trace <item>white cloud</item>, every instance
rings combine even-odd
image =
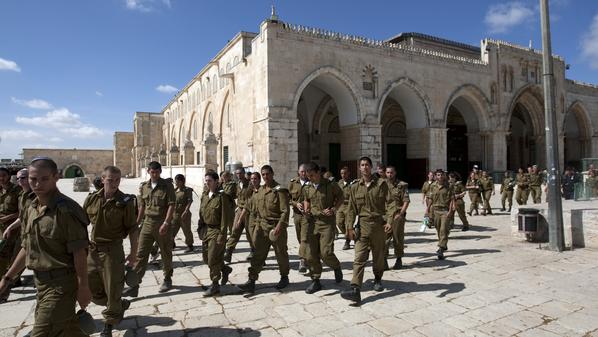
[[[582,37],[581,45],[582,49],[582,55],[584,59],[588,60],[589,64],[592,69],[598,69],[598,14],[594,16],[588,32],[585,33]]]
[[[0,141],[21,140],[39,140],[45,137],[41,134],[32,130],[19,130],[11,129],[9,130],[0,130]]]
[[[0,59],[0,70],[6,70],[10,71],[21,72],[21,70],[17,63],[13,61],[1,58]]]
[[[157,86],[155,89],[160,92],[163,93],[172,94],[170,93],[178,92],[178,90],[176,87],[169,85],[165,85],[164,84]]]
[[[145,1],[141,0],[126,0],[126,5],[127,9],[134,10],[142,12],[148,12],[152,10],[152,8],[144,4]]]
[[[489,33],[502,33],[506,32],[512,28],[525,22],[534,16],[534,10],[519,2],[509,2],[490,6],[487,12],[484,20],[489,29]]]
[[[99,91],[95,91],[95,94],[100,97],[103,97],[103,93]]]
[[[46,101],[39,99],[24,100],[18,99],[14,97],[11,97],[12,102],[29,108],[36,109],[45,109],[43,110],[53,109],[52,105]]]
[[[71,113],[67,108],[60,108],[47,112],[45,116],[27,117],[16,117],[16,122],[20,124],[53,129],[63,134],[77,138],[91,138],[104,135],[104,131],[94,126],[83,123],[79,114]]]

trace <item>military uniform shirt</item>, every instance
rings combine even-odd
[[[33,192],[32,190],[26,192],[22,190],[20,194],[19,195],[19,218],[22,222],[24,213],[31,204],[31,203],[36,196]]]
[[[485,178],[483,177],[479,179],[480,181],[481,190],[484,191],[490,191],[494,189],[494,185],[493,180],[491,177],[487,177]]]
[[[226,234],[227,225],[232,222],[232,215],[230,211],[230,197],[225,194],[222,190],[213,193],[211,197],[209,195],[209,191],[203,193],[202,195],[200,209],[200,216],[204,223],[208,225],[209,229],[217,229],[222,233]]]
[[[152,189],[151,180],[143,182],[140,187],[140,191],[138,199],[140,206],[144,206],[144,221],[155,225],[160,224],[165,220],[169,205],[175,205],[176,197],[173,185],[164,179],[160,178],[157,182],[156,187]]]
[[[316,223],[330,224],[334,225],[336,219],[335,214],[328,216],[321,213],[325,209],[335,207],[337,201],[340,201],[344,200],[344,195],[339,185],[326,179],[321,179],[317,187],[311,182],[303,188],[303,199],[310,203],[310,211],[312,216],[316,219]]]
[[[341,189],[343,193],[344,197],[343,202],[344,200],[344,204],[348,204],[350,195],[350,188],[353,182],[348,182],[342,179],[338,182],[337,183],[338,185]]]
[[[297,208],[296,209],[296,204],[302,202],[302,198],[303,194],[302,191],[305,185],[301,183],[301,178],[297,177],[292,179],[291,180],[289,184],[288,190],[290,197],[290,201],[294,210],[295,214],[301,214]]]
[[[13,214],[18,213],[19,209],[18,200],[19,202],[19,196],[21,192],[21,188],[18,186],[9,182],[7,188],[2,188],[0,191],[0,216],[4,216]]]
[[[388,185],[384,179],[373,177],[368,187],[363,178],[351,186],[350,203],[350,207],[348,213],[348,218],[352,220],[358,215],[361,223],[376,225],[381,225],[392,222],[392,208],[387,210],[387,203],[391,200]]]
[[[541,186],[543,179],[541,175],[539,174],[534,173],[530,173],[528,176],[528,178],[530,186]]]
[[[513,191],[514,189],[514,184],[515,182],[513,178],[509,177],[508,178],[504,178],[502,183],[500,192],[502,193],[504,191]]]
[[[410,202],[409,194],[408,189],[408,183],[397,180],[393,182],[386,180],[388,185],[391,201],[391,203],[387,206],[392,207],[392,211],[393,215],[401,211],[402,208],[405,203]]]
[[[437,184],[435,186],[430,192],[431,205],[431,209],[436,210],[441,210],[448,211],[450,206],[451,201],[454,199],[454,194],[455,194],[453,190],[447,182],[445,185]]]
[[[181,189],[177,188],[175,191],[175,206],[174,213],[178,215],[181,215],[184,211],[188,203],[192,202],[193,200],[193,189],[185,186]]]
[[[236,196],[237,194],[237,206],[241,209],[245,207],[247,202],[249,199],[253,194],[253,189],[250,185],[249,180],[244,183],[240,181],[237,185]]]
[[[422,194],[424,197],[428,195],[429,192],[432,185],[433,185],[435,181],[425,181],[423,185],[421,190]]]
[[[88,235],[87,231],[88,219],[82,208],[73,200],[57,191],[49,200],[46,206],[40,207],[37,198],[32,201],[31,206],[23,213],[22,236],[22,246],[26,252],[26,266],[30,269],[37,271],[46,271],[61,268],[74,268],[73,252],[88,247]]]
[[[104,199],[104,188],[91,194],[87,197],[83,205],[83,209],[87,214],[92,225],[91,237],[90,240],[95,243],[107,243],[124,239],[130,233],[136,229],[135,203],[133,197],[125,194],[121,191],[117,190],[113,197],[107,200]]]
[[[269,185],[263,185],[254,196],[254,201],[257,212],[257,218],[266,220],[271,225],[277,226],[279,223],[284,230],[288,226],[289,210],[289,201],[288,190],[283,188],[275,180]]]
[[[520,188],[527,188],[529,184],[529,179],[527,174],[523,173],[518,173],[516,176],[517,186]]]

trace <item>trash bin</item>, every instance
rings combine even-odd
[[[518,214],[518,231],[528,234],[535,233],[538,231],[538,218],[539,210],[531,208],[520,208]]]

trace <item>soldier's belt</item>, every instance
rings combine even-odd
[[[434,206],[433,205],[433,210],[436,211],[448,211],[448,207]]]
[[[60,278],[69,275],[74,274],[74,270],[69,268],[57,268],[59,269],[54,269],[47,271],[35,271],[34,269],[34,275],[37,280],[41,282],[45,282]]]
[[[122,240],[116,240],[111,242],[101,243],[90,242],[90,250],[100,252],[110,252],[110,251],[115,249],[116,248],[121,248],[122,246]]]

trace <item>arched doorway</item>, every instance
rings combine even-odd
[[[591,143],[590,141],[591,137],[590,124],[583,107],[580,103],[576,102],[567,110],[563,125],[564,147],[564,160],[565,166],[573,166],[578,170],[582,170],[581,163],[581,159],[589,156],[591,152]]]
[[[299,164],[311,161],[316,162],[330,170],[334,176],[338,178],[340,168],[345,165],[349,166],[353,177],[357,176],[356,160],[360,153],[358,119],[358,110],[354,94],[348,81],[340,72],[332,69],[318,71],[307,78],[306,84],[300,94],[297,104],[297,128],[298,148],[297,159]]]
[[[428,105],[425,96],[415,83],[408,79],[400,79],[392,84],[381,97],[380,122],[382,126],[382,160],[385,164],[395,166],[397,170],[397,177],[407,182],[413,187],[419,186],[423,183],[428,165],[429,142],[428,137]]]
[[[71,164],[71,165],[67,167],[64,171],[63,176],[65,178],[69,178],[84,177],[85,175],[84,171],[83,170],[79,165],[75,164]]]
[[[544,140],[544,134],[542,133],[543,117],[543,111],[542,98],[539,87],[534,86],[524,89],[514,102],[509,123],[510,133],[507,139],[507,169],[515,171],[520,167],[525,168],[526,166],[535,164],[541,167],[545,167]]]

